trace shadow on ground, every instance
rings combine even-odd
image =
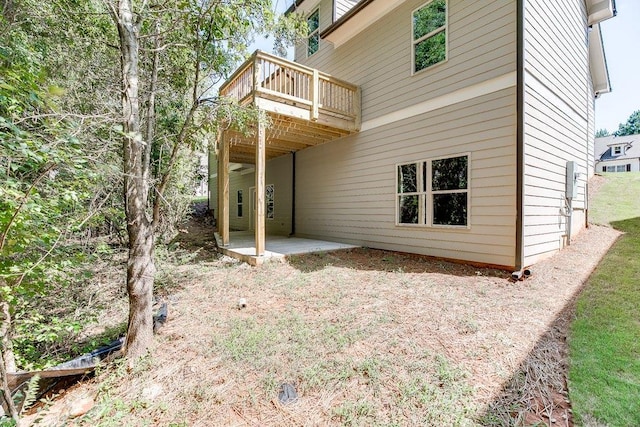
[[[567,341],[570,326],[575,318],[576,302],[584,289],[605,259],[606,253],[587,278],[541,337],[510,379],[506,382],[501,391],[478,420],[482,426],[533,426],[537,425],[558,426],[570,426],[574,425],[567,381],[569,366],[569,349]],[[640,233],[640,217],[611,223],[615,229],[628,233]],[[619,238],[608,250],[621,243]]]
[[[361,270],[389,272],[399,271],[407,273],[438,273],[465,277],[480,275],[505,279],[511,277],[511,272],[495,268],[482,267],[448,261],[442,259],[420,255],[381,250],[365,248],[352,249],[287,256],[287,260],[290,265],[302,272],[311,272],[321,270],[329,266]]]
[[[545,425],[572,426],[573,423],[566,379],[568,368],[568,357],[567,334],[574,315],[576,295],[564,308],[552,325],[538,341],[525,360],[506,384],[496,398],[479,418],[480,424],[484,426],[522,426]]]

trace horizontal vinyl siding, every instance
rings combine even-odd
[[[292,196],[292,155],[285,155],[267,162],[265,180],[266,185],[274,184],[274,218],[266,221],[266,233],[274,235],[287,235],[291,233],[292,220],[291,216]],[[251,188],[255,186],[255,174],[231,170],[229,178],[229,222],[230,230],[249,230],[251,214]],[[243,216],[238,218],[237,201],[237,190],[243,190]],[[212,178],[210,182],[210,192],[217,194],[217,178]],[[217,205],[217,199],[213,199],[215,204]]]
[[[589,75],[586,14],[584,0],[559,0],[555,1],[539,0],[528,0],[525,15],[526,40],[525,45],[525,67],[529,73],[545,83],[549,88],[566,102],[568,106],[576,111],[582,116],[587,117],[587,103],[585,102],[586,84],[585,76]]]
[[[281,235],[289,235],[292,230],[291,206],[292,204],[292,155],[288,155],[279,157],[268,162],[266,172],[266,184],[274,184],[274,219],[266,221],[266,230],[268,234]]]
[[[370,247],[509,266],[514,266],[515,240],[515,88],[510,88],[436,110],[316,147],[298,152],[296,193],[297,197],[296,226],[297,236],[327,239]],[[445,229],[433,227],[395,226],[395,178],[396,164],[470,152],[470,192],[471,196],[470,229]]]
[[[593,100],[591,96],[586,38],[586,14],[583,0],[566,0],[555,2],[528,0],[526,4],[525,24],[525,152],[524,205],[524,245],[525,265],[531,264],[554,253],[565,245],[568,232],[565,195],[566,161],[577,161],[579,177],[578,194],[573,202],[572,236],[584,226],[584,209],[586,205],[586,181],[592,167],[593,157]]]
[[[231,171],[229,175],[229,227],[231,231],[244,230],[249,230],[250,205],[250,193],[249,188],[254,185],[254,174],[243,174],[237,171]],[[238,218],[237,211],[237,190],[243,190],[243,216]]]
[[[297,49],[296,60],[360,86],[362,90],[363,121],[367,121],[474,84],[515,71],[516,67],[516,14],[515,1],[503,1],[449,0],[448,48],[448,60],[416,74],[411,75],[411,18],[413,10],[425,4],[426,0],[411,0],[405,2],[365,30],[338,48],[322,39],[319,52],[306,59],[304,49]],[[331,23],[331,0],[324,0],[320,6],[321,30]]]
[[[308,58],[307,55],[307,40],[303,40],[295,46],[294,55],[294,61],[304,64],[309,64],[318,61],[318,58],[324,56],[328,49],[332,48],[331,44],[325,40],[320,39],[319,50]],[[319,10],[319,31],[321,32],[333,23],[333,0],[322,0],[318,7],[312,9],[305,17],[306,18],[312,14],[315,10]]]

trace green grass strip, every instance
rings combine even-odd
[[[597,218],[600,223],[607,223],[625,233],[604,258],[588,282],[577,303],[576,318],[571,327],[569,344],[570,349],[569,391],[577,425],[594,424],[616,426],[640,426],[640,173],[622,173],[607,176],[607,181],[592,202],[593,218]]]

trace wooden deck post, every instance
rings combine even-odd
[[[311,97],[311,103],[312,101],[311,110],[311,115],[310,119],[313,121],[317,121],[319,117],[319,89],[320,91],[319,82],[319,73],[317,69],[314,69],[312,74]]]
[[[223,131],[220,141],[218,156],[218,226],[219,234],[221,238],[223,247],[229,245],[229,140]]]
[[[256,256],[260,256],[264,255],[265,249],[265,180],[266,155],[265,126],[260,117],[258,124],[258,128],[256,144],[255,173],[256,202],[255,229],[255,238]]]

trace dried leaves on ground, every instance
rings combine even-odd
[[[504,392],[535,360],[529,357],[544,335],[549,335],[598,261],[619,234],[610,228],[593,226],[579,234],[570,248],[534,266],[532,278],[513,283],[509,272],[467,266],[424,257],[367,249],[360,249],[296,256],[283,263],[270,263],[256,269],[207,251],[196,259],[183,258],[166,271],[176,285],[168,290],[169,320],[162,329],[148,363],[132,373],[115,365],[73,393],[95,396],[96,405],[87,415],[74,421],[78,425],[421,425],[472,425],[500,420],[504,414],[490,410],[506,398]],[[283,384],[291,384],[298,395],[294,402],[284,405],[277,399]],[[544,413],[547,401],[521,399],[522,408]],[[51,408],[48,420],[61,421],[66,415]],[[508,413],[511,421],[527,415]],[[238,303],[243,297],[247,303],[243,309]],[[549,399],[560,400],[553,392]]]

